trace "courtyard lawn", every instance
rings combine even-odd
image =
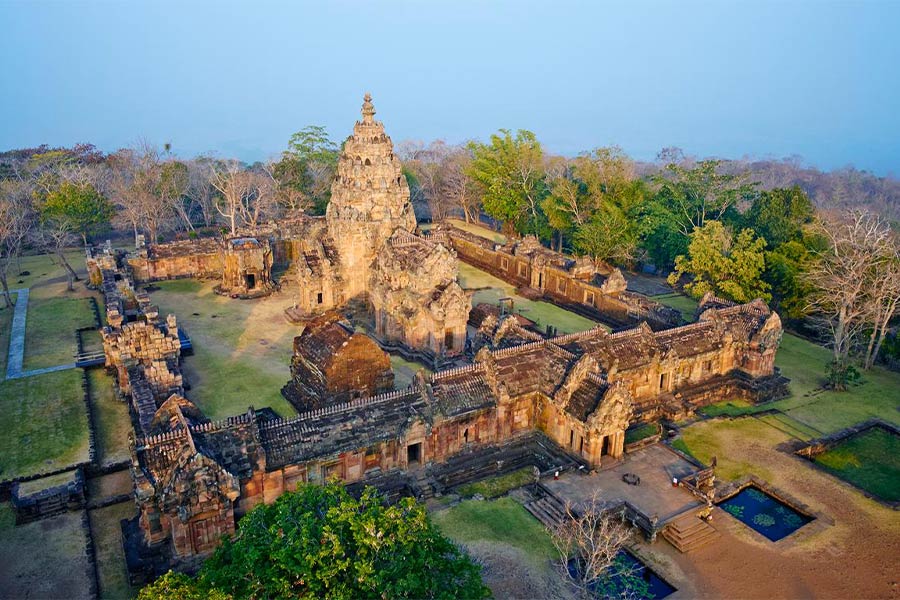
[[[529,300],[515,293],[515,287],[484,271],[460,261],[459,266],[459,283],[465,290],[476,290],[472,299],[473,306],[479,303],[497,304],[500,298],[508,297],[513,299],[515,311],[532,320],[543,330],[548,324],[557,328],[561,334],[582,331],[600,326],[597,322],[547,302]]]
[[[93,577],[91,565],[86,553],[87,538],[82,527],[82,512],[68,512],[49,518],[14,527],[8,514],[13,510],[5,502],[2,511],[3,517],[0,526],[0,598],[47,598],[86,599],[91,598],[89,583]]]
[[[646,423],[627,430],[625,434],[625,444],[633,443],[652,436],[657,435],[660,431],[660,426],[656,423]]]
[[[880,427],[874,427],[860,434],[851,437],[840,444],[815,458],[817,464],[838,477],[886,501],[893,502],[900,500],[900,437]]]
[[[513,498],[507,497],[489,501],[467,500],[454,507],[433,514],[432,519],[447,536],[459,543],[467,544],[484,541],[503,543],[518,549],[537,565],[558,559],[558,555],[545,528]]]
[[[55,470],[89,461],[89,427],[81,386],[81,370],[72,369],[25,378],[0,382],[0,428],[4,433],[0,438],[0,481]]]
[[[95,326],[95,319],[92,306],[88,298],[64,298],[30,298],[27,313],[23,367],[25,371],[74,363],[77,350],[76,329]]]
[[[671,293],[668,294],[653,296],[652,299],[660,303],[678,310],[681,314],[683,319],[687,322],[693,322],[695,319],[695,313],[698,306],[698,302],[692,298],[680,293]]]
[[[448,219],[448,222],[458,228],[465,231],[493,241],[497,243],[504,244],[508,241],[505,235],[480,224],[470,223],[466,223],[465,221],[456,219]]]
[[[192,388],[186,393],[210,419],[219,419],[245,412],[251,405],[257,408],[270,407],[283,416],[290,416],[296,413],[279,391],[290,379],[289,364],[293,349],[293,338],[300,330],[286,321],[282,311],[291,304],[290,298],[284,295],[255,300],[236,300],[219,296],[213,293],[214,282],[180,280],[155,284],[150,299],[159,307],[161,316],[172,313],[177,315],[179,325],[191,338],[195,354],[184,358],[183,367],[186,381]]]
[[[503,495],[512,490],[523,486],[534,481],[534,476],[532,468],[525,467],[504,475],[493,477],[476,482],[459,486],[455,491],[463,497],[470,497],[479,494],[485,498],[495,498]]]
[[[431,370],[417,362],[409,361],[400,356],[392,354],[390,356],[391,367],[394,373],[394,389],[405,389],[414,382],[416,372],[424,369],[426,377],[431,375]]]
[[[91,522],[92,534],[94,538],[100,589],[99,594],[100,599],[119,599],[132,598],[137,592],[129,585],[122,543],[121,520],[133,517],[136,512],[133,502],[123,502],[100,509],[90,511],[89,515]]]
[[[714,455],[717,459],[717,476],[727,480],[736,480],[751,473],[771,482],[773,475],[768,466],[744,461],[739,458],[740,454],[730,450],[737,444],[747,444],[753,447],[773,448],[789,440],[790,436],[783,431],[752,417],[746,417],[730,420],[712,420],[697,422],[681,430],[680,443],[673,443],[673,447],[688,453],[709,466]]]
[[[97,454],[97,462],[102,465],[110,464],[129,459],[128,435],[132,430],[132,426],[127,405],[117,399],[114,389],[113,378],[102,369],[93,369],[87,372],[91,394],[92,412],[96,429],[96,437],[95,442]]]

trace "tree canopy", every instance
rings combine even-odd
[[[769,286],[761,277],[765,267],[764,247],[765,240],[756,236],[751,229],[744,229],[736,236],[719,221],[708,221],[691,234],[687,254],[676,258],[676,269],[669,277],[670,284],[674,285],[683,275],[688,275],[693,279],[684,285],[686,291],[697,299],[710,291],[718,296],[738,302],[747,302],[757,298],[770,299]]]
[[[258,506],[241,519],[236,537],[227,541],[206,561],[193,585],[201,591],[212,590],[238,598],[479,598],[489,596],[489,590],[481,583],[480,568],[431,524],[423,506],[408,498],[387,506],[374,488],[367,488],[359,500],[352,498],[338,482],[322,485],[301,485],[296,492],[283,494],[274,504]],[[158,584],[177,590],[183,579]],[[155,598],[157,589],[151,587],[142,597]]]
[[[91,183],[78,183],[65,181],[51,191],[39,207],[40,216],[43,221],[53,221],[74,233],[80,234],[86,243],[87,237],[94,233],[99,227],[108,223],[114,213],[114,207]]]

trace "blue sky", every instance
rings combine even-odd
[[[875,172],[900,174],[900,1],[669,2],[465,1],[378,2],[61,2],[0,0],[0,53],[4,57],[0,85],[0,149],[90,141],[107,151],[145,140],[171,143],[175,152],[185,156],[206,152],[252,160],[278,155],[293,132],[309,124],[325,125],[335,140],[348,136],[365,91],[372,91],[378,114],[395,140],[443,138],[452,143],[487,136],[501,127],[531,129],[551,152],[569,154],[616,143],[637,159],[651,159],[662,146],[676,145],[696,155],[778,157],[799,154],[810,164],[828,169],[850,164]]]

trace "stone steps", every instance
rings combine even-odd
[[[558,502],[548,497],[530,501],[524,504],[524,508],[544,525],[547,529],[552,529],[559,525],[566,517],[564,510],[559,507]]]
[[[692,510],[690,513],[677,519],[663,528],[662,535],[677,549],[684,554],[706,545],[720,537],[719,533],[711,524],[697,517]]]

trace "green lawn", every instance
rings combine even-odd
[[[102,465],[114,463],[129,458],[128,435],[132,430],[132,426],[127,405],[116,398],[112,377],[108,375],[101,369],[92,369],[88,373],[94,421],[97,430],[95,443],[97,454],[97,462]]]
[[[660,432],[659,425],[656,423],[645,423],[626,431],[625,436],[625,444],[630,444],[655,435]]]
[[[515,287],[484,271],[460,261],[459,266],[459,283],[466,290],[476,290],[472,300],[473,307],[479,303],[497,304],[500,298],[513,298],[515,310],[538,324],[542,330],[548,324],[555,326],[562,334],[588,330],[601,324],[547,302],[529,300],[516,294]]]
[[[12,527],[4,508],[3,524],[0,528],[0,598],[46,598],[87,599],[91,597],[89,586],[92,568],[85,552],[87,540],[82,525],[82,512],[69,512],[16,527]]]
[[[448,537],[462,544],[484,541],[504,543],[514,547],[521,551],[537,564],[544,564],[548,561],[557,559],[558,555],[544,527],[535,519],[515,500],[509,497],[490,501],[465,501],[454,507],[433,514],[432,519]]]
[[[512,490],[523,486],[534,481],[533,469],[529,467],[525,467],[507,474],[460,486],[455,491],[464,497],[471,497],[477,494],[481,495],[485,498],[495,498],[503,495]]]
[[[788,434],[752,417],[746,417],[733,420],[701,421],[681,430],[681,438],[673,442],[672,446],[709,465],[714,455],[717,459],[717,476],[727,480],[735,480],[752,473],[766,480],[772,480],[772,474],[768,465],[756,464],[736,458],[737,453],[731,451],[732,447],[746,444],[761,445],[767,448],[773,448],[791,438]]]
[[[660,303],[678,310],[681,314],[683,319],[687,322],[694,322],[696,310],[698,306],[698,302],[692,298],[680,293],[672,293],[663,295],[653,296],[652,299]]]
[[[285,320],[282,312],[291,302],[286,296],[256,300],[236,300],[219,296],[213,293],[214,282],[180,280],[154,284],[161,289],[151,292],[151,300],[159,307],[162,318],[168,313],[176,314],[179,324],[192,339],[195,354],[185,358],[183,365],[186,380],[191,387],[187,394],[210,419],[219,419],[245,412],[250,404],[256,408],[270,407],[283,416],[291,416],[296,413],[279,391],[290,378],[289,364],[294,336],[300,331]]]
[[[815,458],[815,462],[824,469],[862,489],[887,501],[900,501],[900,437],[880,427],[875,427],[852,437]]]
[[[81,386],[81,370],[72,369],[32,377],[0,382],[0,429],[4,432],[0,439],[0,480],[30,475],[41,472],[55,470],[89,460],[89,428]]]
[[[90,511],[91,528],[94,539],[100,587],[99,594],[100,599],[123,599],[132,597],[137,593],[128,583],[125,561],[122,545],[120,521],[134,516],[136,510],[132,502],[125,502]]]
[[[23,364],[23,371],[74,363],[74,356],[77,352],[76,329],[83,327],[93,327],[96,321],[89,298],[31,298],[29,302],[27,313],[25,354]]]

